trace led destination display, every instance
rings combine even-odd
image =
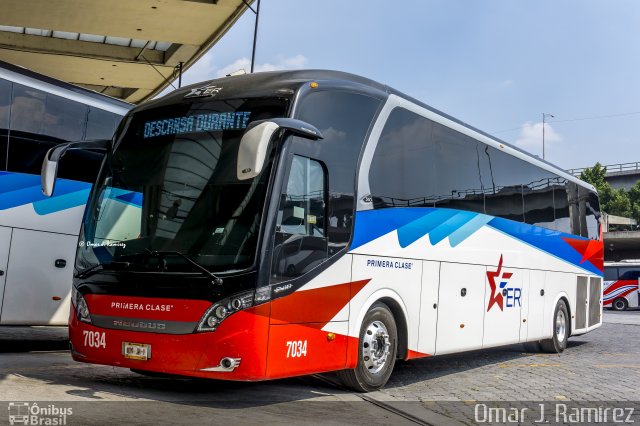
[[[144,138],[181,134],[194,132],[232,130],[245,130],[250,117],[251,112],[247,111],[238,111],[236,112],[200,114],[196,115],[171,118],[144,122]]]

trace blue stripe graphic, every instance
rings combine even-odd
[[[41,191],[40,176],[27,174],[7,172],[0,172],[0,210],[4,210],[33,203],[36,213],[43,215],[79,206],[86,204],[91,186],[92,185],[88,183],[58,178],[53,196],[49,198],[43,195]]]
[[[41,191],[40,175],[34,175],[1,171],[0,176],[0,211],[25,205],[32,204],[35,212],[40,215],[45,215],[85,205],[88,199],[92,184],[66,179],[57,179],[54,193],[51,198],[44,196]],[[118,189],[112,187],[110,197],[127,204],[142,207],[142,193]]]
[[[451,246],[456,247],[484,226],[490,227],[537,249],[595,274],[602,275],[601,271],[589,261],[582,262],[582,255],[567,243],[564,238],[575,240],[589,240],[582,237],[479,213],[440,208],[390,208],[356,212],[354,238],[350,250],[355,249],[395,230],[397,231],[398,243],[403,249],[428,234],[431,245],[435,245],[448,238]]]

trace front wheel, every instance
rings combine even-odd
[[[397,351],[397,332],[395,320],[388,307],[382,303],[375,303],[366,314],[362,323],[359,338],[358,361],[355,369],[340,371],[338,374],[342,382],[348,387],[359,392],[367,392],[380,389],[386,384],[392,372],[395,362]]]
[[[570,318],[566,304],[563,300],[559,300],[555,308],[554,315],[554,327],[553,336],[551,339],[543,340],[540,343],[542,350],[549,353],[562,353],[566,348],[568,339],[570,332]]]
[[[628,307],[628,303],[626,299],[624,298],[617,298],[619,299],[615,299],[612,305],[613,310],[618,311],[623,311],[627,309]]]

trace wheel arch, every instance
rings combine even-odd
[[[406,318],[402,308],[396,300],[388,297],[381,298],[377,301],[383,303],[390,309],[396,323],[397,330],[398,344],[396,358],[399,359],[406,359],[408,352],[408,331]]]
[[[398,347],[397,358],[402,359],[406,359],[408,353],[409,341],[408,316],[406,306],[399,295],[391,289],[385,288],[377,291],[367,298],[354,321],[350,325],[351,335],[355,336],[359,336],[361,326],[366,314],[373,305],[378,302],[385,304],[389,309],[394,317],[396,323],[398,339]]]
[[[572,311],[568,296],[565,292],[561,292],[556,298],[556,300],[553,306],[554,306],[553,311],[555,315],[555,308],[560,300],[564,301],[569,317],[568,325],[569,327],[569,331],[567,337],[571,336],[574,329],[574,325],[575,319],[572,315]],[[552,320],[552,336],[553,334],[553,330],[555,317]]]
[[[569,332],[568,336],[570,336],[574,328],[574,323],[575,319],[573,318],[571,313],[572,311],[570,302],[568,294],[564,291],[559,291],[554,297],[551,310],[550,308],[548,311],[545,305],[545,312],[549,315],[548,322],[545,318],[546,327],[545,325],[546,332],[544,338],[552,338],[554,333],[555,309],[559,301],[563,300],[566,306],[569,317]]]

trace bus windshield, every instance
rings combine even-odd
[[[260,98],[196,102],[141,111],[133,116],[121,135],[116,135],[114,150],[107,155],[97,183],[94,187],[85,217],[79,245],[77,264],[79,272],[98,267],[119,264],[138,269],[158,268],[163,271],[195,271],[189,259],[214,272],[228,272],[250,268],[254,262],[272,159],[271,152],[261,174],[254,179],[239,181],[236,175],[238,146],[245,129],[252,121],[284,116],[288,101],[277,98]]]

